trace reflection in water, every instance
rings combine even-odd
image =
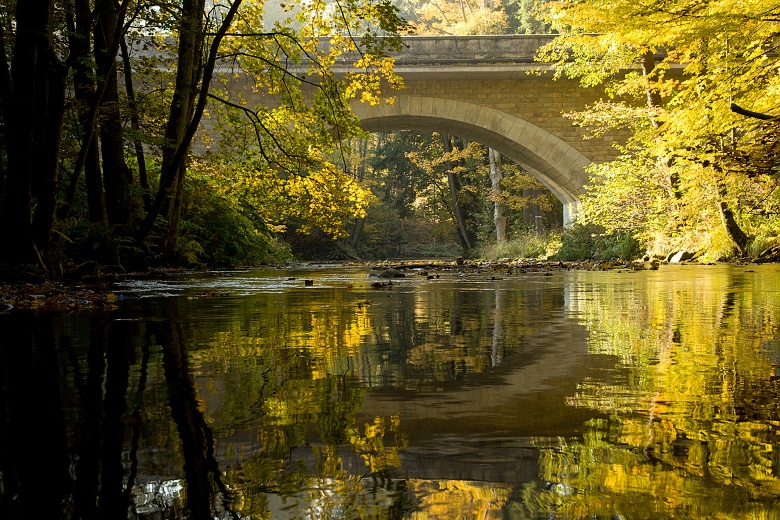
[[[494,280],[444,271],[439,279],[410,276],[389,288],[374,291],[358,269],[332,267],[306,271],[256,270],[207,275],[188,274],[165,282],[131,282],[120,288],[143,297],[114,311],[61,315],[21,313],[0,316],[0,390],[0,518],[545,518],[774,517],[780,494],[780,371],[780,270],[776,267],[676,267],[650,272],[601,272],[525,273]]]
[[[595,378],[583,381],[568,401],[572,407],[602,410],[609,418],[589,421],[582,440],[564,442],[554,450],[544,450],[541,464],[545,478],[556,483],[555,490],[563,488],[576,491],[565,496],[552,490],[541,494],[544,506],[574,518],[592,511],[603,513],[616,509],[629,518],[685,517],[776,518],[780,489],[780,467],[777,453],[780,424],[776,349],[780,316],[780,285],[776,266],[769,267],[720,269],[719,277],[691,267],[639,278],[632,283],[608,287],[610,280],[584,275],[578,281],[580,315],[591,330],[590,352],[617,355],[627,377],[609,384]],[[603,298],[604,289],[612,290],[612,298]],[[605,315],[613,321],[605,327]]]
[[[0,383],[0,404],[2,408],[2,428],[0,432],[0,469],[2,473],[2,500],[0,504],[0,516],[4,518],[24,518],[35,510],[41,517],[56,518],[60,515],[62,497],[70,493],[69,464],[61,387],[61,376],[53,340],[53,329],[45,317],[40,324],[31,315],[14,316],[14,329],[2,326],[3,340],[0,344],[0,368],[2,372]]]

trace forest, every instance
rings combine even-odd
[[[701,260],[776,259],[780,253],[780,192],[778,188],[777,27],[780,4],[769,2],[629,1],[439,0],[318,0],[289,2],[185,0],[2,0],[0,44],[4,60],[0,76],[0,263],[6,272],[33,271],[55,276],[79,276],[99,269],[120,272],[159,266],[254,265],[301,259],[383,259],[391,257],[437,257],[575,259],[632,259],[684,251]],[[595,138],[617,129],[629,132],[614,161],[589,165],[590,182],[576,225],[563,230],[559,202],[531,175],[484,146],[452,136],[409,131],[367,135],[349,109],[349,102],[389,103],[404,86],[390,56],[405,35],[469,35],[553,33],[557,37],[539,51],[538,61],[553,64],[556,77],[577,78],[583,88],[602,87],[606,98],[581,112],[565,115]],[[239,76],[253,82],[257,99],[233,98],[225,85]],[[211,137],[201,127],[207,118],[219,134],[218,154],[199,152]],[[338,78],[330,68],[339,59],[354,58],[354,72]]]

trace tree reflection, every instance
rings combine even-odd
[[[730,269],[717,276],[674,276],[662,269],[655,274],[575,273],[496,284],[483,280],[470,286],[442,283],[416,291],[395,287],[390,295],[328,288],[209,299],[163,298],[108,313],[93,312],[68,316],[21,314],[0,316],[5,341],[0,344],[0,423],[1,518],[333,518],[450,518],[466,512],[480,518],[532,518],[771,517],[780,495],[780,381],[777,376],[780,317],[777,278]]]
[[[95,314],[82,317],[73,324],[64,325],[59,317],[43,313],[39,315],[21,314],[0,317],[0,326],[9,339],[0,344],[2,427],[0,431],[0,445],[2,478],[0,516],[5,519],[38,517],[45,518],[113,519],[133,516],[132,489],[136,484],[143,395],[147,381],[150,352],[146,339],[151,334],[161,339],[162,362],[171,413],[178,429],[185,470],[187,515],[191,518],[212,518],[221,511],[229,513],[229,496],[213,453],[214,440],[199,408],[187,363],[187,358],[180,325],[172,321],[150,324],[144,336],[141,322],[114,320],[105,315]],[[131,368],[136,364],[138,350],[142,351],[139,379],[133,395],[134,409],[128,412],[128,400],[131,394]],[[129,421],[132,427],[128,444],[125,423]]]
[[[542,477],[551,484],[534,492],[532,502],[540,511],[554,511],[563,518],[618,514],[625,518],[689,517],[770,518],[776,514],[780,492],[780,387],[765,341],[778,335],[780,320],[780,304],[774,279],[764,279],[758,274],[728,270],[728,277],[710,277],[703,280],[692,277],[642,279],[628,290],[613,293],[609,298],[592,298],[580,302],[580,309],[591,333],[590,352],[617,356],[624,370],[619,378],[583,381],[569,405],[607,412],[610,418],[588,421],[583,440],[540,440]],[[591,292],[587,273],[580,287],[581,295]]]
[[[0,345],[0,411],[2,422],[0,429],[0,468],[2,472],[0,518],[59,518],[63,507],[69,507],[68,499],[73,484],[69,476],[69,460],[66,431],[62,405],[61,376],[51,325],[44,319],[42,323],[28,315],[13,316],[0,316],[0,330],[4,331]]]
[[[235,518],[239,517],[230,510],[230,494],[223,482],[217,462],[214,456],[214,441],[212,433],[199,408],[196,394],[189,371],[186,345],[181,324],[172,319],[161,325],[159,333],[162,343],[164,373],[167,386],[171,415],[177,426],[183,454],[187,501],[190,517],[197,520],[204,519],[213,519],[215,515],[213,508],[214,498],[218,496],[220,511],[225,511]]]

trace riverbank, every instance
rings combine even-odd
[[[131,277],[161,278],[182,270],[180,269],[159,269],[140,273],[118,273],[114,271],[106,271],[98,276],[92,276],[81,279],[52,279],[28,273],[19,273],[16,281],[6,272],[0,282],[0,313],[9,312],[14,309],[21,310],[68,312],[90,309],[114,309],[123,297],[112,291],[113,284],[118,280]]]
[[[55,280],[29,275],[20,275],[17,282],[7,275],[0,284],[0,312],[9,312],[15,309],[42,312],[74,312],[91,309],[112,309],[118,307],[125,298],[123,294],[114,291],[114,284],[121,280],[136,278],[162,279],[186,270],[182,269],[157,269],[159,270],[131,273],[119,273],[107,271],[98,276],[86,277],[80,280]],[[500,259],[495,261],[476,261],[459,258],[454,260],[402,260],[375,262],[351,262],[321,265],[346,265],[366,268],[377,278],[399,278],[409,276],[424,276],[435,278],[444,273],[455,272],[465,275],[482,275],[497,280],[507,276],[526,273],[552,274],[557,271],[574,270],[601,271],[622,270],[633,271],[658,269],[665,262],[657,260],[647,261],[553,261]],[[696,262],[681,262],[691,265],[706,265]],[[748,264],[753,262],[729,262]]]

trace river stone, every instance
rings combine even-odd
[[[401,278],[407,275],[396,269],[390,268],[381,272],[378,276],[381,278],[385,278],[389,279],[394,278]]]
[[[695,254],[690,252],[684,251],[680,251],[670,256],[668,261],[671,263],[677,263],[689,260],[693,258]]]

